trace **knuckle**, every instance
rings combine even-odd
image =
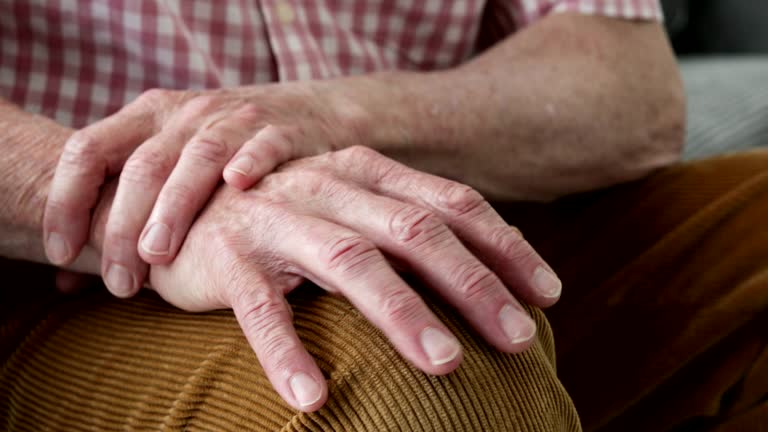
[[[279,294],[270,290],[259,290],[261,291],[239,294],[240,314],[240,321],[244,332],[254,338],[259,347],[260,352],[267,357],[287,361],[293,357],[289,353],[294,350],[294,343],[285,325],[289,319],[284,300]]]
[[[98,193],[98,189],[93,189],[86,195],[76,196],[67,191],[51,191],[44,201],[44,213],[43,222],[46,227],[60,227],[72,224],[73,226],[77,227],[81,224],[97,220],[91,213],[93,205],[91,201],[96,199]],[[81,235],[91,235],[87,231]]]
[[[366,146],[360,145],[355,145],[350,147],[349,147],[348,151],[350,155],[364,159],[376,159],[380,155],[374,150]]]
[[[378,256],[378,252],[374,245],[369,241],[358,235],[351,235],[339,238],[335,238],[324,245],[320,248],[320,261],[330,270],[337,270],[343,273],[360,273],[364,267]]]
[[[211,112],[222,104],[222,97],[214,94],[201,94],[193,97],[188,101],[184,105],[182,109],[182,115],[189,117],[204,115]]]
[[[124,221],[120,221],[109,226],[105,232],[104,253],[105,256],[115,255],[117,251],[119,251],[121,246],[132,244],[138,239],[138,235],[132,235],[130,228]]]
[[[248,122],[256,122],[263,118],[265,114],[265,110],[259,106],[253,103],[245,102],[241,107],[236,110],[235,114],[238,118]]]
[[[349,184],[345,182],[329,176],[326,172],[319,172],[316,183],[316,190],[318,194],[330,198],[331,197],[340,201],[343,199],[345,200],[353,197],[354,193],[350,188]]]
[[[480,193],[468,186],[455,182],[449,182],[438,192],[438,202],[443,209],[455,216],[463,216],[472,213],[479,213],[489,210],[490,206]]]
[[[267,140],[272,143],[272,147],[277,151],[283,152],[293,146],[297,135],[301,130],[297,127],[292,127],[294,128],[279,126],[273,126],[270,128],[273,139]]]
[[[157,88],[153,88],[147,90],[140,94],[135,103],[153,110],[158,110],[169,102],[172,98],[173,91],[171,90]]]
[[[70,199],[65,197],[57,197],[50,194],[46,201],[46,213],[51,216],[55,215],[55,218],[61,218],[63,220],[54,222],[54,218],[50,217],[45,217],[43,222],[47,225],[52,225],[64,222],[64,217],[67,220],[71,220],[80,215],[84,210],[79,202]]]
[[[195,189],[183,183],[174,183],[169,185],[162,191],[161,200],[167,204],[167,208],[174,209],[177,214],[182,209],[189,208],[190,203],[195,203],[199,197]]]
[[[344,164],[367,164],[371,163],[381,156],[375,151],[367,146],[359,145],[354,145],[334,153]]]
[[[134,226],[124,219],[110,219],[105,231],[103,247],[103,257],[108,260],[123,261],[127,261],[117,259],[123,257],[137,256],[136,246],[140,232],[140,227]]]
[[[76,131],[69,139],[66,143],[60,157],[60,161],[68,165],[73,165],[79,167],[96,165],[100,158],[97,144],[86,132],[80,131]]]
[[[288,132],[282,128],[276,127],[271,127],[267,134],[254,138],[258,144],[258,157],[274,161],[284,160],[292,147],[292,138]]]
[[[327,199],[333,198],[340,199],[351,193],[349,189],[349,185],[333,177],[324,171],[318,170],[304,170],[297,186],[305,188],[309,196],[317,197],[321,196]]]
[[[420,239],[422,243],[429,241],[440,235],[447,233],[447,228],[437,216],[425,209],[413,206],[403,206],[392,215],[389,222],[389,227],[390,235],[399,242],[404,243],[414,243],[415,240]]]
[[[295,343],[288,330],[275,324],[272,329],[263,333],[261,338],[257,341],[260,347],[262,354],[271,367],[277,370],[290,370],[292,365],[298,360],[298,350],[299,346]]]
[[[213,164],[220,164],[224,162],[230,152],[227,144],[222,138],[211,136],[209,137],[198,137],[194,139],[185,147],[184,152],[187,155],[197,160]]]
[[[457,266],[450,278],[450,280],[454,281],[453,285],[457,287],[459,296],[462,302],[469,304],[480,302],[492,296],[494,289],[497,285],[497,277],[486,268],[478,261],[474,261]]]
[[[266,131],[271,135],[278,141],[289,141],[292,137],[292,132],[299,129],[296,127],[292,128],[284,126],[269,125],[265,127]]]
[[[324,199],[330,199],[329,195],[335,195],[339,190],[335,180],[322,170],[302,165],[306,161],[300,160],[295,160],[282,165],[282,167],[267,175],[260,183],[264,190],[269,190],[275,194],[279,194],[292,201],[304,196],[304,199],[314,199],[321,197]],[[335,183],[329,186],[329,182]]]
[[[424,314],[424,308],[421,299],[414,293],[404,289],[388,292],[380,301],[379,310],[383,319],[387,322],[392,323],[399,323],[403,324],[417,321]]]
[[[240,316],[243,325],[254,326],[253,330],[257,330],[268,324],[279,320],[283,311],[284,303],[283,297],[273,290],[260,288],[255,289],[251,288],[238,288],[233,294],[233,304],[241,311]],[[253,281],[241,281],[245,285],[252,285]]]
[[[174,166],[173,162],[167,154],[161,151],[155,150],[139,150],[132,155],[124,165],[120,178],[121,182],[126,181],[139,184],[152,184],[164,182]]]
[[[332,152],[328,151],[330,152],[321,153],[314,156],[308,157],[304,159],[298,159],[301,160],[308,161],[307,165],[314,166],[321,166],[323,167],[332,166],[338,163],[339,158],[336,152]]]
[[[261,143],[258,157],[261,158],[272,161],[276,161],[283,160],[283,156],[284,152],[282,146],[274,140],[266,140]]]
[[[510,227],[500,227],[493,230],[490,235],[490,241],[501,254],[501,256],[508,260],[519,261],[524,261],[538,256],[533,248],[523,237],[520,232]]]

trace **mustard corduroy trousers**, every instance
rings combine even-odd
[[[112,431],[580,431],[764,431],[768,420],[768,152],[756,151],[672,167],[641,181],[546,204],[500,204],[496,206],[509,222],[519,227],[564,280],[562,302],[545,312],[529,308],[539,327],[538,340],[530,350],[518,355],[500,354],[487,345],[453,312],[413,281],[465,347],[465,361],[457,371],[444,377],[427,376],[406,364],[378,331],[346,302],[309,285],[290,294],[298,333],[328,378],[330,393],[328,404],[315,414],[297,413],[284,404],[270,386],[230,312],[185,313],[163,303],[150,292],[128,301],[115,300],[101,291],[65,298],[50,289],[50,270],[22,263],[3,262],[0,295],[0,429],[15,431]]]

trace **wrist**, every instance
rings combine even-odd
[[[3,169],[7,174],[0,182],[0,196],[2,196],[2,210],[0,210],[0,233],[3,237],[0,241],[0,255],[11,258],[41,262],[45,262],[42,247],[42,219],[45,202],[45,198],[53,171],[46,162],[47,158],[42,141],[33,141],[27,136],[16,134],[12,143],[6,143],[6,153],[2,161]]]
[[[319,83],[330,96],[325,100],[330,100],[335,110],[335,114],[343,128],[351,131],[351,139],[344,141],[345,146],[362,144],[386,154],[396,154],[402,152],[426,152],[442,150],[448,144],[453,134],[442,113],[445,109],[444,97],[450,97],[446,85],[449,74],[445,72],[415,72],[393,71],[338,79]]]
[[[63,143],[72,131],[49,119],[27,113],[8,103],[0,103],[0,130],[3,130],[3,156],[0,160],[0,171],[5,174],[0,182],[0,255],[9,257],[39,261],[43,260],[42,247],[42,220],[47,193]]]
[[[48,191],[63,144],[71,132],[65,128],[58,125],[54,127],[47,125],[36,130],[17,133],[8,148],[4,162],[4,171],[10,173],[3,182],[4,210],[2,215],[3,221],[20,228],[40,231],[42,227],[42,219]]]

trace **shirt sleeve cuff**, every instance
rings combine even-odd
[[[589,15],[604,16],[625,19],[663,22],[663,12],[659,0],[516,0],[513,6],[518,29],[530,24],[550,14],[568,12],[574,12]]]

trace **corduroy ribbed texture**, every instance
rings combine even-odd
[[[31,290],[42,284],[28,269],[21,280],[4,279],[0,288],[0,362],[0,428],[16,431],[86,430],[455,431],[578,431],[578,417],[555,374],[552,333],[540,310],[531,310],[539,326],[539,339],[532,349],[520,355],[503,355],[484,345],[447,307],[432,305],[466,347],[465,361],[459,370],[444,377],[429,377],[407,366],[379,333],[344,301],[305,287],[291,296],[299,333],[329,379],[331,396],[326,407],[314,414],[297,414],[284,405],[272,390],[230,313],[188,314],[172,309],[148,293],[127,303],[99,294],[65,303]],[[544,205],[497,205],[498,210],[520,228],[564,280],[563,299],[547,313],[557,339],[558,373],[580,413],[586,431],[759,432],[768,422],[768,251],[768,151],[755,151],[672,167],[645,180]],[[9,292],[25,300],[8,300]]]
[[[169,431],[580,431],[576,412],[554,373],[552,334],[540,311],[532,311],[541,332],[535,347],[521,355],[504,355],[483,344],[454,317],[437,311],[465,346],[465,360],[459,370],[445,377],[431,377],[407,366],[382,335],[345,301],[306,287],[291,296],[298,332],[329,380],[330,399],[325,407],[315,414],[298,414],[283,403],[272,389],[230,312],[195,314],[180,312],[147,293],[132,301],[118,301],[100,293],[54,306],[42,321],[32,327],[22,345],[5,361],[0,374],[0,429],[15,431],[158,430]]]

